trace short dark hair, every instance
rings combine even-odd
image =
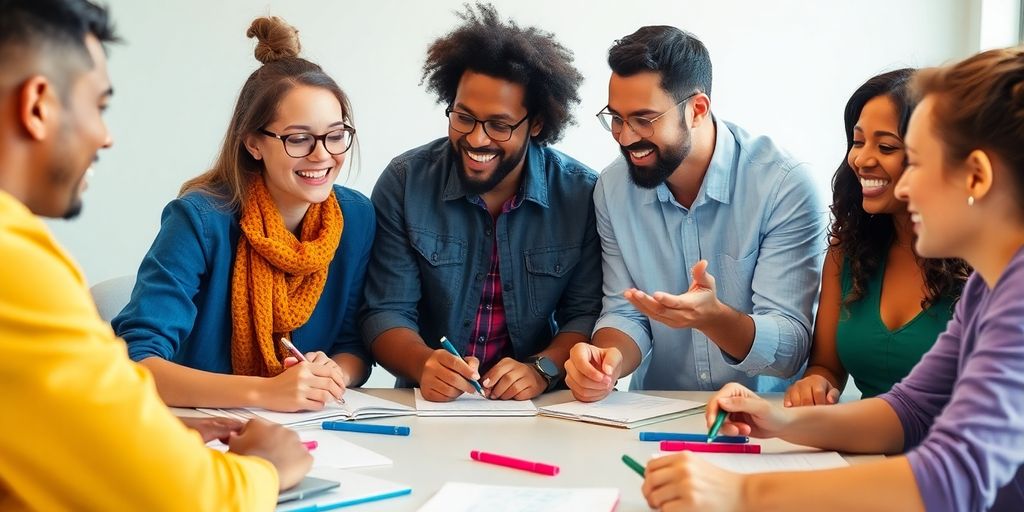
[[[661,87],[680,102],[694,92],[702,92],[710,97],[712,89],[712,66],[708,50],[701,41],[692,34],[670,26],[643,26],[635,32],[616,41],[608,52],[608,63],[614,73],[621,76],[628,77],[642,72],[653,71],[661,74]]]
[[[502,22],[493,5],[477,3],[475,11],[469,4],[465,4],[465,11],[457,14],[464,23],[429,46],[421,80],[426,83],[428,91],[435,93],[441,103],[451,104],[455,99],[459,82],[467,70],[517,83],[525,87],[525,105],[530,116],[543,121],[542,130],[532,139],[541,144],[550,144],[559,140],[565,127],[574,123],[572,107],[580,102],[578,90],[584,76],[573,66],[573,53],[555,40],[554,35],[534,27],[522,28],[512,21]]]
[[[102,43],[118,41],[107,9],[87,0],[0,0],[0,69],[9,69],[24,58],[26,53],[46,54],[50,69],[54,76],[49,77],[64,94],[68,91],[73,75],[84,69],[89,69],[94,65],[85,44],[86,34],[92,34]]]
[[[871,279],[882,267],[897,236],[891,215],[875,215],[867,213],[863,208],[862,186],[847,157],[853,145],[855,128],[865,105],[874,98],[884,96],[892,100],[899,120],[897,129],[900,139],[905,137],[910,116],[917,103],[911,96],[910,84],[916,70],[909,68],[902,68],[880,74],[869,79],[854,91],[844,108],[844,120],[847,149],[832,179],[833,201],[831,207],[832,223],[829,229],[830,246],[838,252],[849,266],[852,284],[850,291],[842,300],[842,305],[847,306],[863,298]],[[923,310],[944,297],[958,298],[971,269],[962,259],[928,259],[918,258],[917,262],[924,276],[926,295],[920,303]]]

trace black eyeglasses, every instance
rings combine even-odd
[[[654,123],[668,113],[681,105],[698,94],[700,92],[694,92],[665,111],[653,118],[648,118],[637,116],[631,116],[624,118],[616,114],[607,111],[607,106],[596,115],[604,128],[609,131],[617,138],[621,133],[624,125],[628,125],[630,129],[640,137],[645,138],[652,136],[654,133]]]
[[[529,112],[525,117],[515,124],[510,124],[493,120],[482,121],[469,114],[453,110],[452,106],[445,109],[445,114],[449,121],[450,127],[459,133],[468,134],[473,132],[477,124],[483,125],[484,132],[491,140],[499,142],[504,142],[510,140],[514,131],[529,118]]]
[[[286,153],[293,158],[303,158],[314,152],[317,141],[321,141],[325,149],[332,155],[339,155],[345,153],[350,148],[356,132],[355,128],[345,125],[341,128],[336,129],[321,135],[314,135],[310,133],[297,133],[282,135],[271,132],[263,128],[259,129],[262,134],[281,140]]]

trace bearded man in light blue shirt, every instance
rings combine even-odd
[[[592,401],[606,397],[619,378],[635,371],[631,387],[635,390],[715,390],[733,380],[760,391],[782,391],[801,371],[806,362],[826,240],[824,206],[819,199],[807,166],[775,146],[769,138],[752,136],[740,128],[711,115],[711,62],[706,48],[696,37],[671,26],[647,26],[616,42],[609,52],[610,78],[608,106],[597,115],[621,147],[623,155],[604,170],[593,194],[602,249],[604,301],[591,343],[575,344],[566,366],[568,384],[577,400]]]

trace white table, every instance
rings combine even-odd
[[[707,432],[702,413],[633,429],[623,429],[541,416],[500,418],[417,417],[413,416],[385,418],[365,422],[411,426],[412,436],[397,436],[336,432],[341,437],[391,458],[395,464],[385,467],[360,468],[353,471],[409,485],[413,490],[411,495],[344,509],[358,512],[415,510],[432,496],[446,481],[459,481],[484,484],[549,487],[614,487],[620,489],[621,497],[617,512],[649,511],[640,489],[642,479],[620,461],[621,456],[626,453],[642,463],[658,450],[658,442],[639,442],[638,431]],[[553,477],[472,461],[469,456],[471,450],[487,451],[560,466],[561,472]],[[414,407],[413,392],[406,389],[359,389],[365,392]],[[711,396],[711,392],[649,392],[656,395],[704,402]],[[573,400],[569,391],[557,391],[534,400],[538,407]],[[779,440],[757,440],[766,453],[791,451],[795,445]],[[852,464],[880,458],[876,456],[846,456]],[[781,402],[781,394],[767,398]]]

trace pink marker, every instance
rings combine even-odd
[[[728,453],[744,453],[757,454],[761,453],[761,446],[757,444],[706,443],[702,442],[670,441],[662,441],[659,448],[663,451],[682,451],[705,452]]]
[[[473,450],[469,456],[474,460],[478,461],[542,474],[550,476],[554,476],[558,474],[560,469],[556,466],[509,457],[501,455]]]
[[[316,440],[306,441],[302,442],[302,444],[306,447],[308,451],[312,451],[318,447],[318,443]]]

